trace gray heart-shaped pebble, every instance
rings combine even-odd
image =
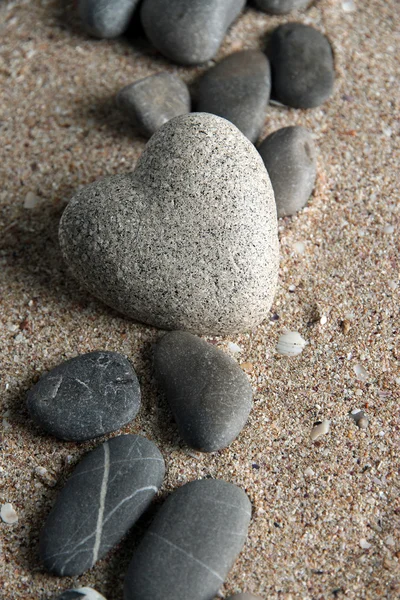
[[[49,515],[40,536],[39,550],[41,558],[47,570],[60,576],[78,576],[91,567],[119,542],[148,506],[162,483],[165,469],[163,458],[155,445],[145,438],[134,435],[125,435],[113,438],[87,454],[78,465],[57,498],[56,503]]]
[[[154,361],[156,377],[165,393],[182,437],[188,445],[202,451],[212,452],[228,446],[238,435],[246,423],[252,404],[252,388],[246,375],[235,361],[225,353],[207,342],[189,333],[181,332],[171,332],[163,337],[157,345],[155,352]]]
[[[306,129],[300,126],[292,126],[277,130],[265,139],[258,148],[265,165],[269,174],[274,191],[277,208],[278,217],[293,215],[305,206],[314,188],[317,170],[315,145],[311,135]]]
[[[228,28],[240,13],[245,4],[245,0],[144,0],[141,9],[141,19],[146,34],[157,49],[166,57],[180,64],[196,64],[208,61],[216,54]]]
[[[270,14],[285,14],[289,13],[294,10],[304,8],[309,4],[310,4],[311,0],[254,0],[257,7],[258,8],[263,11]]]
[[[271,83],[269,62],[264,53],[254,50],[247,50],[231,54],[205,73],[199,82],[197,107],[199,111],[212,113],[225,118],[235,124],[252,142],[256,140],[264,123],[265,115],[270,95]]]
[[[78,9],[81,20],[84,27],[88,33],[96,37],[103,38],[113,38],[119,36],[127,29],[139,0],[79,0],[78,5]]]
[[[204,113],[192,113],[171,120],[157,131],[149,141],[133,173],[102,179],[82,189],[70,202],[61,219],[59,237],[63,254],[73,273],[88,290],[108,304],[131,318],[166,329],[187,330],[197,333],[224,334],[251,329],[266,317],[274,296],[278,270],[277,218],[273,191],[266,169],[258,152],[233,124],[219,117]]]
[[[328,99],[333,90],[334,76],[334,69],[332,49],[328,40],[322,33],[312,27],[298,23],[286,23],[275,30],[270,38],[269,51],[272,73],[273,95],[282,103],[295,108],[312,108],[318,106]]]
[[[140,406],[140,387],[135,371],[127,358],[115,352],[97,351],[75,357],[61,364],[42,377],[28,394],[27,405],[31,417],[46,431],[57,437],[65,440],[84,441],[117,430],[135,418]]]
[[[188,600],[206,600],[214,598],[232,566],[246,539],[248,526],[251,516],[251,506],[248,498],[244,491],[233,484],[220,480],[205,479],[191,482],[181,487],[170,495],[162,506],[135,552],[126,576],[124,595],[125,600]]]

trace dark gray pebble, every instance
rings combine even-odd
[[[81,588],[67,590],[59,596],[53,600],[106,600],[103,595],[91,588],[85,587]]]
[[[229,55],[215,66],[204,74],[199,82],[197,111],[212,113],[227,119],[237,126],[252,142],[256,140],[264,123],[266,109],[269,101],[271,86],[270,69],[269,62],[264,53],[256,50],[246,50]]]
[[[273,93],[274,98],[286,105],[296,108],[312,108],[320,105],[332,95],[334,80],[334,69],[332,49],[328,40],[321,32],[309,26],[298,23],[287,23],[277,28],[270,37],[269,56],[271,62]]]
[[[228,28],[240,13],[245,4],[245,0],[144,0],[141,9],[141,19],[145,32],[155,47],[166,57],[180,64],[198,64],[208,61],[216,54]]]
[[[156,346],[154,361],[156,378],[165,393],[183,439],[191,447],[206,452],[216,451],[229,445],[239,434],[246,422],[252,406],[252,388],[246,375],[235,361],[221,350],[190,333],[175,331],[165,335]]]
[[[317,170],[316,157],[316,149],[311,135],[308,130],[300,126],[293,126],[280,129],[268,136],[261,144],[258,149],[268,172],[274,191],[278,217],[293,215],[305,206],[314,188]]]
[[[119,36],[127,29],[139,0],[79,0],[78,6],[78,10],[83,26],[89,34],[99,38],[113,38]]]
[[[225,579],[246,539],[251,513],[250,501],[244,491],[233,484],[220,480],[205,479],[190,482],[172,493],[162,506],[134,554],[126,576],[124,594],[125,600],[193,600],[208,600],[214,597]]]
[[[309,4],[311,0],[255,0],[255,3],[258,8],[263,11],[270,14],[286,14],[296,9],[300,9],[305,7]]]
[[[135,417],[140,407],[140,390],[139,383],[132,365],[124,356],[114,352],[104,351],[98,351],[78,356],[63,363],[44,375],[28,394],[27,405],[30,414],[34,421],[46,431],[57,437],[65,440],[84,441],[119,429]]]
[[[116,99],[117,105],[127,116],[140,133],[146,137],[151,137],[164,123],[177,116],[190,112],[191,104],[190,95],[187,85],[177,76],[166,72],[147,77],[123,88],[117,95]]]
[[[148,506],[162,483],[165,469],[163,458],[155,445],[145,438],[135,435],[125,435],[113,438],[87,454],[78,465],[57,498],[55,505],[49,515],[40,536],[39,550],[41,558],[47,570],[59,576],[78,576],[91,567],[119,542]]]

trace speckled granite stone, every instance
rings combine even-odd
[[[125,87],[117,94],[116,101],[117,105],[126,115],[139,132],[146,137],[150,137],[164,124],[174,117],[190,112],[191,104],[190,94],[187,86],[180,78],[175,75],[165,72],[150,76],[135,82]]]
[[[211,59],[216,54],[228,28],[244,8],[245,0],[166,0],[144,0],[141,9],[142,24],[147,35],[156,48],[164,55],[173,61],[183,64],[196,64],[205,62]]]
[[[274,191],[278,217],[293,215],[305,206],[314,188],[317,171],[317,164],[316,149],[312,136],[308,130],[300,126],[293,126],[280,129],[268,136],[261,144],[258,149],[269,174]]]
[[[197,100],[197,110],[215,114],[225,118],[235,124],[252,142],[256,140],[264,123],[271,87],[270,67],[269,62],[264,53],[252,49],[234,53],[220,61],[216,66],[208,70],[202,77],[199,84]]]
[[[125,600],[188,600],[206,600],[214,598],[232,566],[246,539],[251,513],[250,501],[244,491],[235,485],[221,480],[203,479],[188,483],[171,494],[165,501],[135,552],[126,576],[124,595]]]
[[[167,334],[159,341],[155,349],[154,362],[156,377],[162,389],[165,393],[181,434],[187,444],[201,451],[212,452],[228,446],[239,434],[246,422],[252,406],[252,388],[246,375],[235,360],[221,350],[201,339],[189,333],[176,331]]]
[[[134,319],[166,329],[187,330],[197,333],[222,334],[251,329],[266,317],[274,295],[278,268],[277,218],[272,186],[259,153],[234,125],[219,117],[203,113],[193,113],[173,119],[158,130],[147,144],[134,173],[115,176],[100,180],[80,190],[70,202],[61,219],[59,234],[63,254],[73,273],[86,288],[109,305]]]
[[[46,431],[59,438],[66,440],[83,441],[117,430],[135,417],[140,407],[140,388],[136,374],[130,362],[121,354],[105,351],[98,351],[78,356],[64,362],[42,377],[27,395],[27,406],[31,417]]]
[[[309,4],[310,4],[311,0],[254,0],[256,6],[261,10],[267,13],[277,15],[290,13],[292,10],[304,8]]]
[[[282,103],[295,108],[310,108],[317,107],[329,98],[333,91],[334,77],[334,69],[332,49],[327,37],[312,27],[299,23],[287,23],[278,27],[272,34],[269,42],[268,53],[271,63],[272,74],[273,96]]]
[[[96,37],[103,38],[113,38],[122,34],[127,28],[139,0],[79,0],[78,5],[78,10],[82,23],[88,33]]]
[[[123,435],[111,439],[87,454],[75,469],[57,498],[56,502],[46,521],[40,536],[39,550],[41,558],[47,570],[59,576],[77,576],[90,568],[114,546],[118,543],[148,506],[162,483],[165,469],[163,458],[155,445],[145,438],[135,435]]]

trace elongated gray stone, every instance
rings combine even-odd
[[[74,275],[91,292],[108,304],[131,318],[165,329],[189,330],[195,333],[224,334],[251,329],[267,317],[274,296],[278,270],[278,245],[276,207],[270,180],[259,153],[234,125],[217,116],[204,113],[192,113],[177,117],[164,125],[152,136],[138,162],[134,173],[114,176],[100,180],[80,190],[69,203],[61,218],[59,236],[62,252]]]
[[[245,4],[245,0],[144,0],[141,9],[141,18],[144,29],[147,35],[156,48],[166,57],[178,63],[185,64],[198,64],[210,60],[217,52],[227,30],[242,10]]]
[[[135,552],[129,567],[125,582],[124,600],[206,600],[213,598],[224,581],[246,539],[251,513],[250,501],[243,490],[232,484],[221,480],[206,479],[193,481],[183,486],[171,494],[162,506]]]
[[[225,58],[203,75],[199,83],[197,109],[202,112],[209,112],[225,118],[236,125],[241,132],[253,142],[257,139],[264,122],[266,110],[269,100],[271,87],[270,68],[268,60],[263,52],[255,50],[247,50],[234,53]]]
[[[191,102],[188,87],[179,77],[165,72],[150,76],[140,80],[124,88],[117,94],[116,101],[117,105],[126,115],[135,127],[146,137],[150,137],[164,124],[174,117],[190,112]]]
[[[268,52],[271,64],[272,74],[273,96],[282,103],[295,108],[312,108],[318,106],[328,99],[333,90],[334,78],[334,69],[332,49],[326,36],[312,27],[298,23],[287,23],[278,27],[271,35]]]
[[[81,588],[67,590],[53,600],[106,600],[105,597],[92,588],[85,587]]]
[[[66,440],[84,441],[117,430],[134,418],[140,408],[140,387],[135,371],[127,358],[118,353],[106,351],[97,351],[78,356],[61,364],[42,377],[28,394],[27,401],[28,411],[35,422],[48,432],[57,437]]]
[[[60,576],[77,576],[90,568],[114,546],[118,543],[148,506],[162,483],[165,469],[163,458],[155,445],[145,438],[135,435],[123,435],[111,439],[87,454],[78,465],[57,498],[56,502],[46,521],[40,536],[39,550],[41,558],[47,570]]]
[[[304,8],[309,4],[310,4],[311,0],[254,0],[257,7],[258,8],[263,11],[270,14],[285,14],[289,13],[294,10]]]
[[[203,340],[189,333],[181,332],[171,332],[164,336],[156,346],[154,359],[155,373],[160,386],[165,393],[182,437],[188,445],[205,452],[212,452],[228,446],[239,434],[246,422],[252,406],[252,388],[246,375],[235,360],[219,349]]]
[[[315,144],[308,130],[300,126],[292,126],[280,129],[268,136],[261,144],[258,149],[269,174],[274,191],[278,217],[293,215],[305,206],[314,188],[317,171],[317,160]]]
[[[139,0],[79,0],[78,5],[78,10],[83,26],[90,35],[101,38],[113,38],[119,36],[127,29]]]

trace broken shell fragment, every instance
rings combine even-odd
[[[278,343],[276,349],[279,354],[286,356],[295,356],[301,354],[308,342],[302,338],[298,332],[287,332],[279,337]]]
[[[319,437],[328,433],[330,428],[330,422],[329,420],[325,420],[321,422],[316,424],[313,428],[310,435],[312,441],[316,441]]]

